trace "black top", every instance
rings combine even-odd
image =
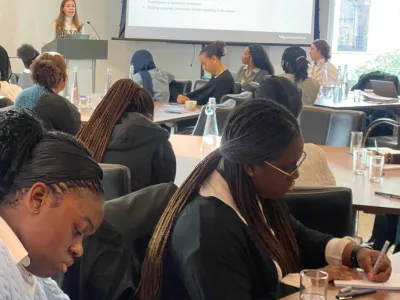
[[[149,186],[161,183],[174,182],[176,171],[176,160],[175,155],[169,140],[170,133],[140,113],[132,112],[125,112],[115,126],[102,160],[103,163],[120,164],[129,167],[131,174],[132,191],[139,190]]]
[[[237,300],[272,300],[288,295],[287,290],[283,291],[283,284],[279,284],[277,271],[271,257],[258,247],[252,234],[233,209],[221,201],[213,197],[204,197],[196,195],[186,206],[176,220],[166,250],[163,269],[162,300],[176,299],[183,300],[218,300],[222,299]],[[285,203],[282,202],[297,240],[300,252],[301,268],[319,268],[327,265],[325,257],[325,249],[327,244],[332,237],[306,228],[291,216]]]
[[[185,95],[192,100],[196,100],[198,105],[204,105],[208,103],[210,97],[216,98],[216,103],[220,103],[221,98],[225,95],[234,93],[234,88],[235,84],[234,79],[231,74],[229,70],[225,70],[225,71],[221,73],[218,77],[213,77],[207,84],[202,87]]]
[[[40,120],[43,122],[44,127],[48,130],[54,130],[64,132],[73,135],[77,134],[81,127],[81,116],[77,108],[69,101],[65,98],[57,94],[53,93],[50,93],[46,95],[41,97],[34,105],[32,109]]]

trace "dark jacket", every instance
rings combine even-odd
[[[174,182],[176,171],[176,162],[175,155],[169,140],[169,133],[158,125],[154,123],[143,115],[135,112],[129,112],[124,114],[116,125],[111,136],[105,153],[102,160],[103,163],[118,164],[127,166],[130,170],[132,183],[132,191],[136,191],[151,185],[168,182]]]
[[[213,197],[203,197],[196,194],[187,204],[177,217],[172,229],[164,258],[163,272],[162,295],[160,299],[165,300],[173,299],[186,300],[218,299],[241,300],[275,300],[294,292],[278,282],[278,274],[272,258],[265,251],[259,247],[253,234],[241,220],[233,209],[221,201]],[[327,265],[325,258],[325,247],[332,237],[307,228],[294,218],[290,213],[285,203],[282,201],[283,208],[297,241],[301,263],[300,269],[307,268],[320,268]]]
[[[365,74],[363,74],[359,79],[357,83],[352,88],[353,91],[357,89],[363,90],[372,88],[370,80],[392,81],[394,84],[399,95],[400,93],[400,89],[399,78],[395,75],[379,71],[375,71]]]
[[[81,127],[81,116],[77,108],[69,101],[63,97],[59,95],[54,93],[50,93],[40,98],[35,103],[32,108],[38,118],[43,122],[44,126],[47,130],[54,130],[64,132],[73,135],[77,134]]]
[[[104,221],[95,234],[85,239],[83,244],[84,254],[67,272],[63,284],[63,290],[69,295],[71,300],[86,300],[90,299],[103,300],[128,300],[132,299],[140,280],[140,273],[146,250],[155,227],[164,210],[177,188],[173,183],[155,185],[114,200],[106,201],[104,209]]]
[[[229,70],[226,70],[218,76],[213,78],[206,84],[200,88],[191,92],[185,95],[192,100],[196,100],[198,105],[206,105],[208,102],[210,97],[216,98],[216,103],[220,103],[222,97],[227,94],[233,94],[235,91],[235,83],[233,78]]]

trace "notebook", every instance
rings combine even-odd
[[[385,290],[400,291],[400,274],[392,274],[390,278],[387,282],[383,283],[378,283],[372,282],[365,278],[362,280],[350,280],[352,281],[336,280],[334,282],[335,286],[340,288],[350,286],[354,288],[369,289]]]
[[[362,92],[362,94],[364,97],[364,101],[367,102],[382,104],[385,103],[398,103],[399,101],[397,98],[385,97],[377,95],[373,93],[368,93]]]

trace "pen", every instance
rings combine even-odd
[[[378,257],[377,261],[376,261],[374,266],[373,269],[376,269],[377,267],[380,263],[383,257],[386,253],[390,244],[390,242],[388,241],[386,241]]]
[[[375,195],[377,195],[391,198],[396,199],[400,199],[400,195],[398,195],[387,193],[379,192],[375,192]]]
[[[341,299],[339,300],[347,299],[351,299],[360,296],[368,295],[371,294],[376,293],[376,290],[364,290],[362,291],[351,292],[347,293],[339,294],[336,296],[336,299]]]

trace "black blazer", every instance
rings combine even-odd
[[[277,299],[293,292],[282,289],[283,285],[278,283],[278,275],[272,258],[258,247],[252,234],[233,209],[217,199],[212,197],[203,197],[197,195],[190,201],[177,218],[168,244],[164,260],[162,294],[161,299],[200,300],[215,300],[219,299],[240,300],[268,300]],[[282,201],[286,215],[294,232],[299,247],[301,263],[301,268],[317,268],[327,265],[325,258],[325,249],[327,244],[332,237],[306,228],[291,216],[284,202]]]

